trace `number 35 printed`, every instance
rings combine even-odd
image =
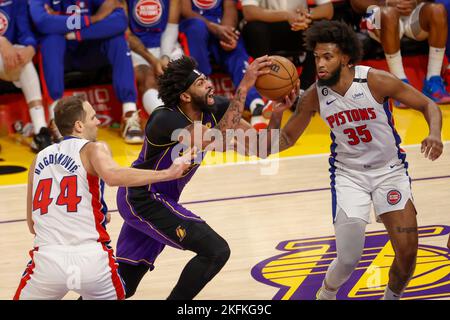
[[[347,135],[349,139],[348,143],[353,146],[353,145],[357,145],[361,142],[366,143],[372,141],[372,136],[370,132],[367,128],[367,125],[363,125],[355,128],[348,128],[344,130],[343,129],[343,133]]]

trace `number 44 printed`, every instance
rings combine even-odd
[[[61,192],[56,200],[56,205],[61,206],[67,206],[67,212],[76,212],[78,203],[81,201],[82,197],[77,195],[77,176],[67,176],[62,179],[60,183],[60,188]],[[43,215],[48,213],[48,208],[53,201],[53,198],[51,198],[51,190],[53,182],[52,178],[40,180],[33,198],[33,211],[40,210],[40,214]]]

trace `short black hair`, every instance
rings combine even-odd
[[[162,100],[166,107],[174,107],[178,105],[180,101],[180,96],[186,89],[186,82],[188,77],[191,73],[197,66],[197,62],[192,58],[187,56],[183,56],[180,58],[172,61],[168,64],[167,68],[162,75],[158,77],[159,96]]]
[[[54,117],[55,123],[61,135],[65,136],[70,135],[73,131],[74,125],[77,120],[84,121],[86,117],[86,112],[83,107],[84,99],[78,96],[69,96],[62,98],[58,101],[54,110]]]
[[[349,64],[357,64],[362,59],[362,45],[356,34],[352,28],[344,22],[336,21],[323,20],[314,23],[306,32],[306,45],[308,50],[314,51],[317,43],[332,43],[336,44],[343,54],[350,56]]]

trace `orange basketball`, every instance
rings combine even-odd
[[[271,69],[270,73],[260,76],[256,81],[255,87],[262,96],[272,100],[278,100],[289,94],[294,87],[298,79],[298,75],[297,70],[293,63],[285,57],[275,55],[270,57],[272,61]]]

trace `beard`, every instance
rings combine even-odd
[[[202,111],[209,111],[212,105],[209,105],[208,102],[208,98],[210,91],[209,91],[203,96],[196,96],[192,95],[192,101],[194,105]]]
[[[330,77],[327,79],[320,79],[319,77],[318,82],[319,86],[325,86],[329,87],[333,86],[339,82],[337,81],[339,81],[342,69],[342,65],[340,63],[339,65],[334,72],[332,72]]]

